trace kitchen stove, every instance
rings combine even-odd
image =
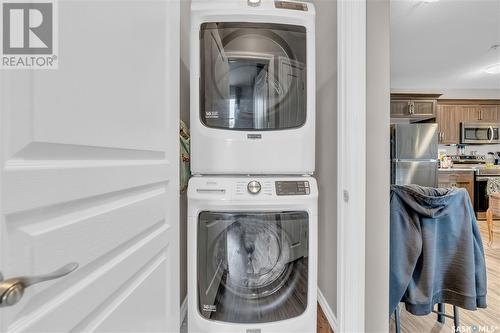
[[[482,164],[486,163],[486,159],[484,155],[452,155],[454,156],[450,156],[453,163],[456,164]]]
[[[500,166],[495,166],[493,167],[476,167],[476,175],[500,175]]]

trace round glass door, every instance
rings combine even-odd
[[[200,120],[209,127],[239,130],[272,130],[301,127],[305,122],[306,116],[306,32],[304,27],[279,24],[236,23],[206,23],[201,26],[201,43]]]
[[[217,254],[214,258],[214,263],[223,262],[224,266],[219,274],[227,274],[223,282],[224,286],[229,292],[247,299],[254,299],[270,295],[280,289],[289,275],[291,267],[290,246],[287,236],[276,224],[265,223],[253,218],[242,218],[229,226],[224,234],[220,235],[215,245]]]
[[[205,318],[229,322],[248,323],[267,322],[295,317],[301,314],[307,307],[308,214],[304,212],[257,213],[204,212],[199,215],[198,228],[198,283],[199,311]]]

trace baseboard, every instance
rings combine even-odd
[[[332,310],[326,299],[319,288],[318,289],[318,302],[326,317],[331,327],[335,333],[339,332],[338,331],[337,319]]]
[[[182,327],[182,324],[187,314],[187,295],[186,295],[180,307],[180,324]]]

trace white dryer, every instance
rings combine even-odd
[[[200,1],[194,0],[191,9],[191,39],[190,43],[191,81],[191,168],[193,174],[313,174],[315,167],[315,9],[310,2],[259,0],[240,0],[226,1],[222,0]]]
[[[216,333],[280,332],[311,333],[316,332],[317,270],[317,201],[318,195],[316,181],[310,177],[244,177],[200,176],[191,178],[188,191],[188,331],[195,333],[205,332]]]

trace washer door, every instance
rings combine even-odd
[[[301,127],[305,122],[306,116],[306,31],[304,27],[280,24],[258,23],[226,22],[224,23],[208,23],[202,24],[200,33],[201,65],[200,90],[200,119],[208,127],[239,130],[271,130]]]
[[[208,319],[238,323],[262,323],[293,318],[303,313],[307,307],[308,273],[308,214],[304,212],[279,212],[265,213],[243,212],[203,212],[199,215],[198,226],[198,306],[200,314]]]

